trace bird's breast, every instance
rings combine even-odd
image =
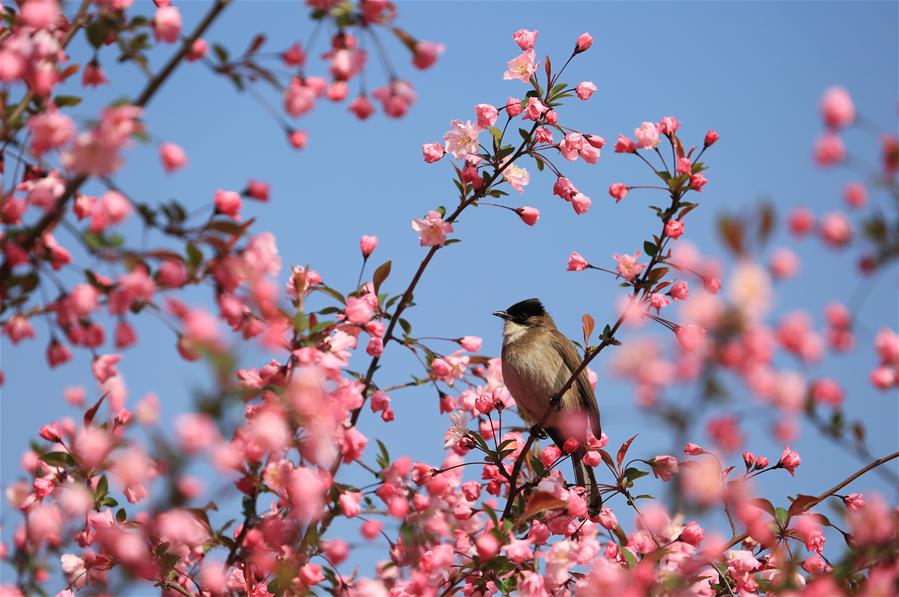
[[[541,348],[540,343],[532,342],[512,342],[504,345],[502,355],[502,367],[504,382],[515,400],[520,413],[529,424],[538,424],[546,413],[550,398],[567,380],[570,374],[562,359],[555,351]],[[556,413],[551,413],[551,419],[555,418]],[[551,420],[545,423],[551,426]]]

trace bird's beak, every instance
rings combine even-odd
[[[504,311],[496,311],[491,314],[495,316],[505,320],[507,320],[511,317]]]

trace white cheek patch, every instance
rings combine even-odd
[[[504,343],[507,344],[515,341],[521,338],[527,331],[527,327],[506,319],[504,326],[503,335],[504,333]]]

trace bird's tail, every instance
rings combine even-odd
[[[595,475],[593,469],[583,462],[584,450],[579,450],[572,455],[572,462],[574,470],[574,474],[577,485],[585,487],[586,491],[585,497],[588,503],[589,512],[591,516],[597,515],[601,509],[602,505],[602,501],[596,481]]]

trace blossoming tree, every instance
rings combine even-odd
[[[761,306],[774,281],[795,276],[799,262],[789,247],[761,256],[776,221],[773,208],[720,216],[719,233],[738,264],[728,275],[684,241],[719,148],[716,130],[689,128],[672,115],[644,122],[606,147],[603,136],[572,126],[565,109],[596,94],[594,82],[568,83],[594,39],[583,32],[561,56],[538,56],[538,32],[520,29],[511,36],[518,47],[503,76],[518,89],[507,99],[476,97],[444,135],[421,146],[423,161],[446,169],[457,197],[449,206],[422,204],[410,223],[420,246],[420,262],[409,280],[397,281],[389,259],[367,268],[379,250],[376,236],[360,238],[362,269],[355,287],[335,288],[311,266],[293,265],[284,286],[275,238],[241,217],[247,201],[268,201],[270,186],[251,179],[242,190],[216,190],[211,208],[198,211],[176,201],[146,204],[121,187],[115,178],[132,145],[153,139],[142,113],[185,61],[206,67],[258,101],[297,150],[309,143],[308,133],[290,124],[328,99],[364,121],[379,107],[390,118],[401,118],[416,100],[413,85],[397,75],[385,37],[396,38],[419,70],[433,66],[444,48],[400,29],[396,7],[385,0],[307,0],[313,32],[307,42],[269,53],[261,34],[240,54],[205,39],[229,1],[214,0],[200,20],[185,27],[178,7],[162,0],[145,16],[128,0],[85,0],[72,11],[55,0],[26,0],[5,7],[0,35],[0,80],[3,91],[0,316],[4,337],[13,345],[37,341],[36,325],[47,325],[46,363],[68,368],[76,350],[89,354],[96,391],[66,391],[65,400],[82,411],[78,421],[46,411],[45,423],[25,450],[20,477],[7,488],[9,540],[0,544],[4,573],[0,594],[131,594],[136,590],[188,595],[563,595],[895,594],[899,589],[899,512],[885,497],[852,492],[851,483],[870,472],[899,488],[891,454],[871,454],[861,424],[846,419],[840,407],[849,388],[814,366],[824,352],[851,352],[859,335],[851,306],[833,302],[822,334],[799,311],[770,322]],[[612,183],[606,208],[652,196],[655,232],[607,260],[584,245],[572,248],[567,270],[601,275],[624,292],[608,324],[583,314],[580,365],[564,374],[559,396],[606,355],[613,373],[633,383],[638,406],[670,428],[671,454],[646,454],[638,438],[570,437],[561,448],[544,441],[540,426],[522,427],[496,358],[481,353],[481,337],[433,338],[417,335],[409,318],[431,262],[460,239],[462,219],[482,207],[506,210],[530,227],[539,223],[540,211],[512,200],[538,175],[552,178],[552,192],[581,216],[594,204],[563,171],[574,161],[597,164],[604,148],[646,167],[640,180]],[[789,231],[847,250],[860,245],[860,272],[889,267],[899,256],[899,141],[882,135],[882,165],[871,176],[893,203],[888,211],[869,208],[865,184],[847,183],[844,200],[859,216],[798,210],[788,215]],[[215,398],[170,420],[161,418],[155,395],[130,405],[118,367],[138,339],[132,321],[153,316],[170,328],[181,359],[209,361],[217,374]],[[430,463],[391,452],[392,395],[413,388],[431,388],[446,419],[443,461]],[[753,480],[820,464],[788,447],[802,419],[860,460],[858,470],[834,471],[831,488],[798,487],[775,502],[759,496]],[[102,64],[117,58],[145,74],[145,84],[82,123],[73,114],[81,98],[57,93],[60,82],[79,75],[84,88],[111,85]],[[727,374],[738,391],[777,413],[776,446],[760,439],[745,447],[735,410],[705,419],[698,415],[725,392],[719,380]],[[816,160],[827,168],[847,161],[841,130],[866,126],[845,89],[832,88],[820,103],[825,132],[815,147]],[[878,360],[870,363],[870,384],[887,394],[899,388],[899,335],[885,323],[872,336]],[[585,464],[597,468],[602,509],[590,511],[584,489],[565,479],[560,464],[583,448]],[[352,566],[359,549],[342,531],[356,523],[363,539],[385,548],[372,572]],[[182,471],[201,460],[227,482],[223,495],[207,492]],[[399,381],[381,373],[381,363],[399,351],[411,354],[420,366]],[[241,368],[231,351],[242,342],[256,343],[277,357]],[[166,172],[186,167],[187,152],[172,142],[157,143]],[[369,93],[365,84],[371,53],[383,64],[388,80]],[[664,390],[678,384],[699,386],[695,404],[671,400]],[[324,35],[326,76],[312,75],[308,58]],[[653,497],[641,489],[650,474],[668,484],[668,495]],[[134,222],[159,245],[129,239],[119,231]],[[169,58],[157,66],[147,57],[156,46],[169,46]],[[92,52],[68,56],[68,43],[83,37]],[[640,325],[659,326],[669,335],[640,337]],[[802,364],[803,373],[781,366],[783,356]],[[273,92],[284,98],[280,109],[265,99]],[[697,440],[703,422],[713,444]],[[190,304],[207,291],[205,307]]]

